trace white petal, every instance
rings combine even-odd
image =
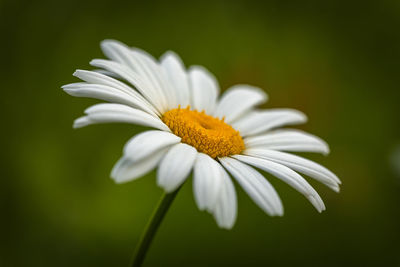
[[[132,48],[132,55],[136,58],[138,63],[141,64],[142,75],[146,75],[150,83],[155,87],[159,88],[159,91],[163,98],[165,105],[166,110],[170,110],[170,109],[174,108],[174,104],[175,100],[173,93],[173,89],[164,71],[159,64],[151,55],[144,51],[140,49],[136,48]]]
[[[161,113],[163,113],[166,111],[165,104],[165,100],[163,94],[158,87],[154,87],[146,78],[142,76],[126,65],[116,62],[108,60],[98,59],[94,59],[89,63],[93,66],[105,69],[116,74],[130,83]]]
[[[98,73],[109,77],[112,78],[120,80],[123,80],[123,78],[116,74],[112,72],[106,70],[100,69],[93,69],[92,72]]]
[[[185,181],[191,170],[194,164],[196,158],[197,152],[195,148],[191,146],[181,143],[180,143],[173,146],[162,160],[159,166],[157,174],[157,182],[159,186],[163,188],[167,192],[171,192],[175,190]]]
[[[267,99],[267,94],[265,93],[259,88],[248,85],[235,85],[227,90],[222,96],[219,102],[215,111],[214,116],[221,118],[225,117],[225,122],[230,123],[243,114],[258,105],[265,102]]]
[[[215,207],[213,212],[215,220],[216,220],[219,227],[227,229],[231,229],[236,221],[237,213],[237,198],[235,189],[230,177],[224,169],[220,166],[222,174],[222,182],[221,187]]]
[[[118,62],[124,65],[125,65],[137,73],[141,74],[141,67],[139,63],[138,65],[137,59],[132,55],[132,51],[131,48],[121,42],[115,40],[111,40],[110,39],[106,40],[101,41],[101,48],[104,54],[109,58],[116,62]]]
[[[111,173],[111,177],[113,178],[116,183],[122,183],[130,181],[139,178],[156,167],[156,166],[168,150],[170,148],[165,148],[155,152],[151,155],[139,161],[134,162],[128,157],[123,156],[115,165]]]
[[[179,105],[183,108],[187,107],[190,103],[190,98],[189,79],[182,61],[181,60],[178,55],[171,51],[167,51],[161,58],[161,66],[165,71],[166,75],[168,78],[173,88],[171,92],[174,96],[175,100],[173,104],[175,108]]]
[[[265,149],[255,148],[253,149],[246,149],[243,154],[251,156],[263,158],[286,166],[292,169],[307,175],[326,185],[335,191],[339,191],[339,184],[341,183],[337,176],[330,171],[324,167],[314,162],[304,158],[288,153]]]
[[[189,75],[191,91],[191,96],[192,108],[200,111],[204,111],[208,114],[212,114],[215,108],[216,104],[217,97],[219,93],[219,86],[216,80],[212,74],[204,68],[200,66],[192,66],[189,70]]]
[[[128,94],[132,97],[136,99],[138,107],[146,111],[151,111],[151,113],[155,113],[158,115],[160,115],[154,107],[141,95],[134,89],[124,83],[113,78],[98,72],[94,71],[80,70],[76,70],[73,75],[81,79],[82,80],[92,84],[99,84],[107,86],[112,87]]]
[[[289,151],[298,152],[316,152],[325,154],[329,154],[329,147],[327,143],[318,137],[302,131],[293,129],[280,129],[278,130],[272,131],[262,135],[248,137],[244,139],[245,144],[246,148],[265,148],[273,150]]]
[[[197,156],[194,167],[194,180],[193,187],[195,200],[199,209],[201,210],[205,210],[212,212],[216,203],[221,186],[222,182],[222,173],[218,162],[207,155],[202,153],[198,153]]]
[[[133,162],[138,161],[149,156],[153,153],[163,148],[176,144],[180,142],[181,138],[171,133],[163,131],[154,130],[143,132],[135,136],[129,140],[126,144],[124,148],[124,156],[130,158]]]
[[[241,117],[241,118],[233,123],[232,126],[241,133],[242,136],[246,136],[259,134],[273,128],[291,124],[298,124],[306,122],[307,118],[302,112],[296,110],[290,109],[271,109],[263,111],[254,111]]]
[[[99,84],[79,83],[74,83],[72,84],[65,85],[62,87],[64,91],[73,96],[78,97],[86,97],[103,100],[109,102],[122,104],[141,109],[152,115],[157,117],[157,114],[150,108],[150,105],[145,102],[141,99],[135,97],[131,95],[117,89],[113,87],[108,86]]]
[[[92,84],[99,84],[108,86],[113,87],[129,94],[134,93],[132,94],[139,95],[134,89],[122,82],[106,75],[101,72],[99,72],[103,70],[93,71],[83,70],[77,69],[73,74],[73,76],[77,77],[82,80]]]
[[[108,123],[128,123],[152,127],[162,130],[166,131],[170,131],[168,127],[157,117],[151,115],[145,112],[125,105],[117,104],[111,104],[103,103],[94,105],[85,110],[87,116],[79,118],[74,122],[74,128],[78,128],[86,126],[91,124]]]
[[[255,203],[265,212],[272,216],[276,215],[280,216],[283,215],[283,207],[280,199],[277,193],[271,184],[257,171],[251,167],[235,159],[229,157],[219,158],[219,159],[223,166],[227,169],[243,188]]]
[[[84,117],[80,117],[75,120],[73,126],[74,129],[81,128],[95,123],[96,122],[92,122],[87,116],[82,116]]]
[[[264,159],[247,156],[235,155],[233,157],[243,162],[247,163],[263,170],[275,176],[285,182],[291,186],[296,190],[305,196],[314,206],[319,212],[320,212],[326,209],[322,200],[318,194],[308,182],[301,176],[297,173],[287,167],[277,163]]]

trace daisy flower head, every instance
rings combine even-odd
[[[316,190],[303,178],[302,174],[321,182],[338,193],[340,182],[335,174],[319,164],[288,152],[316,152],[324,154],[329,153],[328,145],[318,137],[295,129],[278,129],[279,127],[304,123],[308,119],[302,112],[292,109],[276,109],[258,110],[257,106],[267,101],[267,95],[259,88],[248,85],[236,85],[228,89],[219,97],[220,91],[218,83],[214,76],[202,66],[191,66],[187,70],[178,55],[169,51],[162,55],[159,61],[140,49],[129,47],[117,41],[106,40],[101,43],[102,52],[110,59],[93,59],[90,64],[99,69],[92,71],[78,70],[73,74],[84,82],[63,85],[64,91],[73,96],[94,98],[109,102],[94,105],[85,110],[85,116],[75,119],[74,128],[101,123],[128,123],[147,126],[156,129],[143,132],[131,138],[125,145],[121,159],[114,166],[111,175],[115,182],[122,183],[135,180],[157,167],[157,184],[167,192],[172,192],[178,189],[193,171],[193,190],[195,202],[200,210],[205,210],[212,214],[220,227],[230,229],[236,221],[237,209],[237,199],[232,177],[262,210],[272,216],[283,216],[283,207],[280,197],[271,184],[257,169],[264,171],[283,181],[305,196],[319,212],[325,210],[325,205]]]

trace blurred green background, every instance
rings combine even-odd
[[[1,231],[0,266],[127,266],[139,237],[162,192],[156,185],[154,172],[132,183],[117,186],[109,177],[110,170],[121,154],[124,143],[133,135],[144,129],[127,125],[97,125],[73,131],[72,122],[95,100],[71,98],[60,89],[61,85],[77,81],[72,75],[76,68],[91,69],[88,63],[92,58],[103,58],[98,44],[103,39],[112,38],[143,49],[158,57],[166,50],[175,50],[188,66],[194,64],[204,65],[216,75],[223,89],[237,83],[247,83],[264,88],[271,98],[263,107],[288,107],[300,109],[309,116],[309,122],[300,128],[322,137],[330,144],[332,153],[327,157],[316,155],[308,156],[334,171],[344,182],[339,195],[310,180],[326,202],[327,211],[319,215],[306,199],[287,185],[267,175],[278,191],[285,205],[285,217],[272,218],[264,214],[237,185],[239,210],[237,223],[232,231],[220,230],[210,215],[197,209],[194,202],[190,179],[179,194],[163,223],[143,266],[400,266],[400,74],[400,1],[202,1],[198,2],[148,1],[34,1],[4,0],[0,3],[1,55],[2,118],[1,143],[0,227]]]

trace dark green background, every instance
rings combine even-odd
[[[61,85],[76,81],[71,75],[76,68],[90,69],[88,62],[93,58],[103,58],[98,43],[105,38],[113,38],[143,49],[158,57],[168,49],[176,51],[187,65],[198,64],[206,66],[217,76],[223,89],[237,83],[249,83],[264,88],[271,98],[264,107],[288,107],[300,109],[309,116],[310,122],[300,128],[321,136],[330,144],[332,152],[328,157],[317,155],[308,156],[333,170],[344,181],[340,195],[311,180],[326,203],[327,211],[319,215],[305,198],[285,184],[272,177],[266,176],[276,187],[285,205],[285,217],[272,219],[254,205],[244,192],[237,186],[239,205],[238,219],[233,231],[220,230],[211,216],[198,210],[194,203],[190,179],[179,194],[161,227],[145,262],[147,266],[400,266],[400,86],[400,1],[203,1],[199,2],[143,1],[22,1],[0,1],[1,57],[1,125],[0,243],[0,266],[127,266],[135,244],[162,192],[156,185],[154,172],[139,180],[123,185],[115,185],[109,177],[110,170],[121,154],[124,143],[133,135],[144,129],[127,125],[98,125],[73,131],[72,122],[95,100],[71,98],[60,89]]]

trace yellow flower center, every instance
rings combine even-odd
[[[190,106],[185,109],[178,108],[170,110],[164,113],[162,117],[163,122],[170,128],[175,135],[181,137],[181,141],[194,147],[200,152],[207,154],[213,158],[222,157],[241,153],[245,148],[243,140],[240,133],[224,122],[224,119],[221,120],[208,115],[203,112],[199,112],[196,110],[190,110]]]

